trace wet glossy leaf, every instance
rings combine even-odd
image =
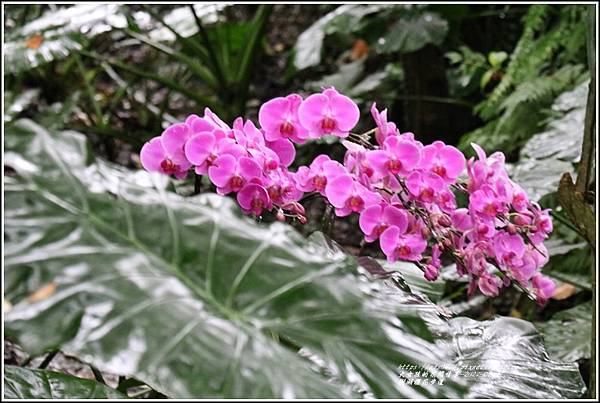
[[[7,365],[4,368],[4,398],[11,399],[124,399],[126,396],[115,390],[94,380],[84,379],[61,373],[46,370],[23,368],[17,366]]]
[[[166,178],[141,172],[131,172],[99,161],[87,166],[86,146],[82,136],[73,132],[51,133],[29,121],[19,121],[7,142],[6,164],[14,168],[21,176],[7,178],[5,235],[6,245],[6,293],[14,305],[6,320],[6,332],[32,354],[55,346],[106,371],[131,376],[172,397],[357,397],[357,384],[377,396],[459,396],[455,388],[415,388],[398,382],[395,370],[400,363],[423,365],[441,360],[445,353],[432,345],[432,337],[420,314],[428,311],[435,315],[435,308],[419,302],[410,294],[392,293],[384,299],[373,296],[372,283],[357,274],[354,260],[340,252],[319,246],[325,242],[307,241],[285,224],[263,226],[241,216],[230,199],[212,195],[186,199],[165,191]],[[280,339],[287,345],[307,347],[336,369],[337,381],[318,373],[310,362],[296,354],[296,347],[285,348]],[[52,280],[58,286],[50,298],[31,303],[26,297]]]
[[[231,199],[209,194],[187,199],[165,190],[170,181],[163,176],[131,171],[99,161],[90,161],[84,136],[73,132],[49,132],[30,121],[22,120],[12,125],[6,139],[6,164],[18,173],[5,179],[5,294],[15,306],[5,316],[5,332],[32,354],[56,347],[107,372],[133,377],[170,397],[385,397],[460,397],[464,396],[577,397],[584,388],[577,367],[549,361],[536,334],[518,331],[532,326],[523,321],[511,322],[517,330],[513,332],[502,320],[470,324],[480,330],[474,332],[440,318],[437,307],[419,296],[399,289],[392,281],[376,281],[358,273],[356,261],[318,235],[307,240],[282,222],[264,226],[241,216]],[[516,369],[488,369],[485,377],[456,376],[444,379],[443,384],[414,385],[402,381],[400,369],[404,365],[434,368],[429,372],[440,375],[435,366],[441,363],[456,371],[456,364],[474,357],[483,362],[488,357],[509,362],[517,356]],[[56,291],[44,300],[29,302],[27,296],[49,282],[56,282]],[[542,370],[551,389],[540,388],[528,375]],[[504,386],[486,381],[493,373],[511,380]],[[512,349],[506,349],[506,338],[513,342]],[[298,351],[309,351],[311,359]],[[493,330],[498,326],[509,333]]]
[[[5,91],[4,96],[4,115],[3,120],[5,124],[11,121],[22,112],[27,109],[27,107],[33,103],[39,95],[40,89],[27,89],[16,94],[9,91]]]
[[[516,318],[498,317],[488,321],[480,322],[467,318],[456,318],[449,321],[449,327],[442,331],[446,338],[438,344],[453,349],[456,353],[456,361],[460,368],[460,373],[473,384],[467,397],[472,398],[541,398],[552,399],[570,397],[580,397],[584,391],[579,374],[573,367],[559,366],[549,359],[542,343],[542,339],[533,324]]]
[[[565,252],[557,253],[550,252],[550,257],[549,261],[543,268],[544,273],[561,281],[566,281],[579,287],[584,289],[591,290],[590,275],[593,253],[590,247],[585,243],[579,243],[573,248]]]
[[[396,271],[400,273],[412,291],[418,294],[425,295],[433,302],[438,302],[442,296],[444,291],[445,281],[439,278],[435,281],[427,281],[424,277],[423,272],[413,264],[406,262],[400,262],[388,263],[384,261],[379,261],[385,269],[391,271]]]
[[[408,10],[399,17],[397,21],[386,36],[377,44],[376,48],[383,53],[395,53],[393,52],[407,53],[416,51],[428,44],[440,45],[445,38],[448,30],[448,22],[436,13],[416,9],[414,10]]]
[[[547,322],[536,325],[543,335],[548,352],[551,358],[566,362],[573,362],[583,358],[590,358],[592,329],[591,325],[592,307],[591,301],[567,310],[561,311],[557,313]]]
[[[360,27],[360,21],[366,16],[377,12],[387,8],[393,7],[393,5],[371,5],[347,4],[339,7],[324,16],[318,20],[299,36],[295,46],[294,65],[298,70],[302,70],[320,63],[324,40],[326,35],[338,32],[343,33],[349,33],[354,31]]]
[[[178,34],[186,38],[193,36],[199,31],[193,14],[188,5],[176,8],[167,13],[162,20],[171,27],[175,29]],[[205,4],[194,4],[193,6],[197,16],[203,24],[211,24],[217,22],[219,17],[218,13],[228,5],[221,3],[207,3]],[[158,41],[173,41],[177,38],[174,33],[164,26],[158,26],[149,33],[149,37],[153,40]],[[143,18],[140,15],[144,15],[143,19],[148,19],[149,15],[145,12],[141,12],[137,19]]]
[[[315,91],[321,91],[322,88],[335,87],[340,93],[348,93],[352,89],[354,84],[362,73],[364,69],[365,57],[356,61],[340,66],[339,71],[333,74],[325,76],[318,81],[307,83],[306,87]]]
[[[544,131],[533,136],[524,146],[521,151],[521,160],[513,166],[510,172],[514,180],[520,184],[528,193],[533,200],[539,200],[542,196],[556,191],[560,177],[566,172],[575,173],[572,163],[578,161],[581,151],[581,143],[583,136],[583,122],[585,114],[585,103],[589,81],[585,81],[571,91],[566,92],[557,97],[552,106],[552,110],[560,116],[550,121]]]

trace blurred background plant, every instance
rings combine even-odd
[[[596,84],[590,74],[589,5],[496,5],[492,4],[420,5],[377,4],[319,5],[126,5],[89,3],[78,5],[8,5],[4,7],[4,127],[18,133],[17,122],[26,117],[49,130],[71,129],[86,134],[96,155],[130,168],[139,167],[138,151],[143,143],[168,126],[208,107],[230,122],[236,115],[255,119],[261,102],[292,92],[306,94],[331,85],[356,100],[365,117],[374,100],[403,131],[412,131],[423,143],[438,139],[456,145],[469,155],[471,141],[480,144],[490,153],[497,150],[505,152],[514,178],[544,207],[553,208],[555,231],[549,246],[551,258],[544,271],[560,282],[555,296],[543,310],[513,288],[492,301],[481,296],[465,301],[466,282],[450,275],[450,269],[436,283],[416,282],[436,303],[455,313],[485,320],[497,314],[522,318],[538,324],[552,357],[579,363],[584,379],[588,380],[591,351],[592,291],[595,285],[590,276],[594,243],[561,201],[557,190],[562,173],[577,174],[581,169],[582,150],[595,154],[594,142],[583,142],[584,127],[593,132],[585,122],[589,89]],[[361,246],[354,217],[333,222],[329,235],[349,250],[376,256],[374,249]],[[344,149],[334,137],[299,148],[296,164],[305,164],[322,152],[340,159]],[[318,229],[324,206],[317,198],[307,204],[309,224],[299,229],[305,233]],[[596,179],[593,174],[583,183],[584,203],[594,206]],[[177,184],[177,191],[184,194],[194,187],[190,180]]]

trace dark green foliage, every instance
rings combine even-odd
[[[465,151],[469,149],[470,142],[484,143],[489,150],[502,150],[511,155],[520,148],[529,137],[543,127],[543,110],[549,106],[557,95],[572,88],[586,78],[587,74],[585,67],[586,61],[585,43],[586,27],[583,21],[585,6],[571,5],[567,6],[547,5],[532,5],[523,19],[523,33],[511,55],[510,60],[498,84],[486,98],[475,107],[475,112],[486,121],[486,125],[464,136],[461,142],[461,148]]]

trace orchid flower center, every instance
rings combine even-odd
[[[266,169],[269,170],[273,170],[277,168],[278,166],[278,162],[275,160],[269,160],[265,165]]]
[[[364,203],[363,199],[359,196],[354,195],[356,196],[351,196],[347,201],[347,205],[352,211],[357,212],[361,211],[364,207]]]
[[[483,210],[486,214],[491,216],[495,216],[497,211],[496,207],[494,203],[488,203],[484,208]]]
[[[504,262],[509,263],[516,255],[515,253],[511,251],[504,254],[503,257]]]
[[[438,175],[443,178],[446,176],[446,172],[447,172],[445,167],[438,165],[439,166],[435,166],[432,171]]]
[[[160,165],[163,172],[169,175],[172,175],[180,171],[180,169],[179,165],[175,164],[168,158],[164,160],[163,160]]]
[[[377,225],[373,231],[374,233],[374,235],[379,236],[387,229],[387,225],[385,223],[381,223]]]
[[[374,173],[374,172],[373,168],[366,163],[363,162],[362,164],[363,172],[369,177],[371,177]]]
[[[398,160],[394,159],[390,159],[385,164],[387,169],[393,174],[397,174],[401,171],[402,167],[402,162]]]
[[[251,207],[254,212],[261,212],[264,206],[264,201],[258,195],[254,197],[251,202]]]
[[[243,178],[238,175],[233,175],[235,176],[232,176],[229,183],[232,190],[232,191],[236,192],[240,190],[243,186],[244,182]]]
[[[287,137],[288,137],[294,134],[294,126],[290,122],[286,120],[281,124],[279,129],[280,133],[281,134]]]
[[[206,163],[208,167],[212,166],[217,157],[214,153],[211,153],[206,159]]]
[[[295,188],[291,185],[286,185],[282,190],[282,194],[287,197],[290,197],[293,193]]]
[[[428,188],[424,188],[420,193],[420,198],[425,202],[430,202],[433,200],[434,192],[432,188],[426,187]]]
[[[268,192],[269,196],[272,200],[279,200],[281,196],[282,192],[281,187],[278,185],[273,185],[268,188]]]
[[[327,183],[327,178],[324,176],[315,176],[312,181],[314,186],[316,190],[321,192],[322,191],[324,190]]]
[[[406,245],[403,245],[397,248],[397,250],[398,254],[402,257],[406,257],[410,256],[411,252],[411,248],[410,247]]]
[[[335,120],[327,116],[321,122],[321,127],[325,133],[330,133],[336,128],[336,124],[337,124]]]

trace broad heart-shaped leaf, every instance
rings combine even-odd
[[[295,52],[293,61],[296,69],[302,70],[320,63],[324,40],[327,34],[332,34],[336,32],[343,32],[348,33],[359,27],[361,19],[369,15],[394,6],[383,4],[374,5],[346,4],[338,7],[318,20],[306,30],[300,34],[295,45]]]
[[[591,324],[592,308],[591,302],[587,302],[570,309],[558,312],[547,322],[538,324],[537,326],[543,334],[545,342],[547,346],[549,355],[554,359],[568,362],[572,362],[584,358],[590,358],[592,328]]]
[[[33,355],[49,348],[59,348],[108,372],[135,377],[168,396],[178,398],[219,397],[338,398],[366,396],[381,397],[472,397],[493,394],[492,386],[468,376],[447,377],[442,384],[410,384],[401,380],[399,367],[434,368],[444,362],[451,370],[464,357],[464,346],[452,341],[465,336],[469,346],[479,345],[508,362],[516,354],[491,337],[482,339],[472,332],[463,333],[438,316],[436,306],[415,295],[357,273],[355,259],[328,245],[322,235],[306,240],[286,224],[262,225],[242,216],[232,200],[214,195],[184,198],[164,189],[171,183],[166,177],[131,171],[88,158],[84,136],[73,132],[48,132],[31,121],[22,120],[7,126],[5,164],[16,170],[16,175],[5,178],[5,294],[15,306],[5,317],[5,333]],[[502,396],[523,397],[577,397],[582,393],[583,385],[576,366],[550,362],[540,345],[515,335],[515,348],[529,353],[526,365],[544,369],[547,382],[559,385],[551,389],[537,388],[536,392],[521,386],[531,380],[521,372],[506,372],[511,381]],[[57,285],[53,292],[32,299],[31,294],[50,283]],[[475,322],[483,330],[498,322]]]
[[[416,51],[428,44],[440,45],[445,38],[448,30],[448,23],[439,14],[415,8],[403,12],[403,13],[385,37],[377,43],[376,48],[379,52],[386,53],[400,52],[401,53],[407,53]]]
[[[61,373],[46,370],[23,368],[17,366],[7,365],[4,368],[4,398],[11,399],[123,399],[127,397],[119,392],[105,385],[93,380],[84,379]]]

